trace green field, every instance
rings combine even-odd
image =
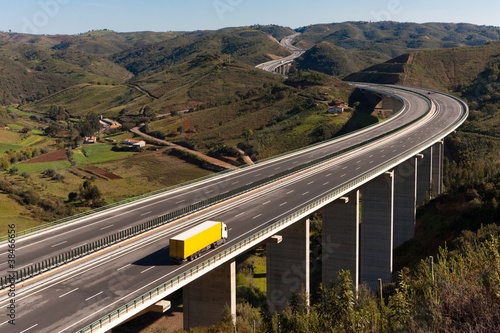
[[[7,124],[7,127],[8,125],[11,129],[16,130],[22,130],[24,127],[20,125],[16,124]]]
[[[3,153],[8,151],[11,150],[15,151],[16,150],[20,148],[22,148],[22,146],[14,144],[10,144],[2,143],[0,141],[0,153]]]
[[[82,165],[100,163],[111,161],[123,158],[134,154],[134,152],[115,152],[111,150],[114,145],[108,144],[95,144],[93,145],[89,145],[77,150],[74,150],[74,154],[73,157],[77,165]]]
[[[42,136],[34,133],[30,135],[29,134],[26,138],[22,138],[21,134],[15,132],[7,131],[0,131],[0,153],[6,152],[10,150],[15,150],[28,147],[34,145],[42,140]],[[11,124],[10,127],[14,129],[14,127],[18,128],[20,126]],[[37,130],[37,134],[42,131]]]
[[[48,169],[51,169],[58,170],[67,168],[71,166],[71,163],[68,161],[59,161],[55,162],[32,163],[26,163],[18,164],[14,165],[18,168],[18,173],[27,173],[42,172]]]
[[[28,117],[34,114],[32,113],[26,112],[19,110],[18,109],[14,107],[10,107],[9,109],[8,107],[8,111],[15,114],[23,116],[28,116]]]

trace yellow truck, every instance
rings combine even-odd
[[[226,242],[228,235],[228,230],[227,225],[221,222],[213,221],[207,221],[179,234],[171,238],[170,237],[169,248],[170,256],[173,261],[180,263],[186,260],[190,261],[195,259],[201,255],[201,253],[211,248],[214,248]]]

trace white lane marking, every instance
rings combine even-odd
[[[102,228],[100,228],[100,230],[104,230],[114,226],[113,224]]]
[[[56,247],[63,244],[67,243],[67,241],[65,241],[51,246],[52,248],[55,247]]]
[[[156,267],[157,266],[153,266],[141,272],[141,274],[146,272]]]
[[[245,214],[244,212],[242,213],[241,213],[235,216],[235,218],[236,218]]]
[[[84,300],[87,301],[93,298],[98,296],[104,292],[102,291]]]
[[[262,214],[260,214],[258,215],[253,217],[253,219],[254,219],[258,218],[262,216]]]
[[[290,194],[294,192],[294,190],[290,190],[292,191],[287,192],[287,194]]]
[[[35,327],[39,325],[37,324],[34,325],[27,329],[20,332],[21,333],[28,332],[26,331],[30,330]]]
[[[268,201],[264,203],[262,204],[265,205],[266,205],[270,203],[272,201]]]
[[[176,202],[176,204],[179,204],[186,201],[187,200],[183,200]]]
[[[152,213],[152,211],[147,211],[149,212],[146,212],[140,215],[140,216],[144,216]]]
[[[356,170],[360,170],[361,167],[357,167]]]
[[[347,174],[343,174],[342,176],[341,174],[341,178],[345,177],[346,175]]]
[[[263,174],[258,174],[253,177],[258,177],[262,175]]]
[[[286,205],[288,203],[286,202],[283,203],[279,205],[280,207]]]
[[[308,185],[310,185],[314,183],[314,181],[312,181],[307,184]]]
[[[326,177],[329,177],[333,174],[331,173],[329,174],[327,174]]]
[[[133,264],[128,264],[116,270],[119,271],[128,267],[132,265]]]
[[[213,192],[215,191],[213,190],[209,190],[211,191],[207,191],[204,193],[209,194]]]
[[[70,249],[72,250],[76,248],[77,248],[81,247],[88,244],[86,242],[85,244],[79,245],[72,248]]]
[[[309,191],[306,192],[302,194],[303,196],[309,194]]]
[[[341,169],[344,170],[348,168],[347,166],[346,166]]]
[[[240,181],[235,181],[237,182],[233,182],[232,185],[238,184]]]
[[[61,298],[69,294],[74,292],[80,288],[76,288],[66,293],[59,296],[59,298]]]
[[[361,162],[362,161],[360,160],[355,163],[357,164]]]
[[[383,155],[382,158],[383,158],[387,155]]]
[[[371,158],[374,156],[374,155],[373,154],[368,157]]]
[[[328,182],[327,182],[322,185],[324,186],[329,184],[329,182]]]
[[[277,168],[274,169],[277,170],[281,169],[281,167],[277,167]]]
[[[373,159],[371,162],[370,160],[370,164],[373,164],[374,163]]]

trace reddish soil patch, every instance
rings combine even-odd
[[[72,134],[71,131],[67,130],[62,130],[56,133],[58,134],[56,135],[61,136],[70,136]]]
[[[101,169],[96,167],[94,167],[88,166],[90,167],[86,167],[85,169],[92,172],[105,177],[111,180],[118,180],[123,178],[114,174]]]
[[[60,150],[39,156],[28,161],[22,162],[25,163],[36,163],[51,162],[62,161],[66,161],[67,159],[66,151],[64,150]]]
[[[82,173],[84,174],[82,176],[79,172],[78,175],[83,177],[84,178],[95,178],[96,180],[103,181],[109,181],[107,180],[109,179],[98,176],[95,174],[87,170],[81,169],[78,170]]]

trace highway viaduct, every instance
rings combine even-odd
[[[358,84],[362,89],[375,89],[378,94],[398,96],[404,103],[402,110],[386,121],[357,133],[262,163],[276,170],[280,168],[280,160],[291,166],[293,159],[304,155],[306,161],[316,158],[313,154],[325,155],[322,149],[341,149],[350,144],[357,147],[276,181],[200,213],[192,221],[150,234],[97,261],[90,261],[75,272],[70,271],[19,293],[19,325],[13,330],[3,322],[2,331],[69,332],[105,332],[163,300],[176,290],[183,288],[185,328],[212,324],[220,319],[221,310],[226,303],[235,313],[235,258],[264,243],[267,248],[268,300],[271,310],[278,311],[283,308],[293,291],[309,293],[309,215],[320,210],[323,216],[323,282],[335,281],[339,269],[350,269],[355,286],[364,281],[374,288],[378,278],[390,280],[392,273],[392,254],[394,248],[412,236],[414,231],[416,206],[428,197],[442,192],[443,139],[463,123],[468,113],[467,105],[452,96],[420,89]],[[166,262],[168,238],[181,230],[206,219],[225,220],[230,229],[230,243],[192,262],[177,267]],[[257,165],[240,171],[247,177],[264,166]],[[363,135],[373,139],[360,139],[361,145],[357,146],[350,142]],[[45,314],[47,306],[53,309],[53,319]],[[386,104],[397,106],[393,99],[386,97]],[[6,298],[1,303],[3,308],[10,299]],[[162,244],[151,247],[160,238]]]

